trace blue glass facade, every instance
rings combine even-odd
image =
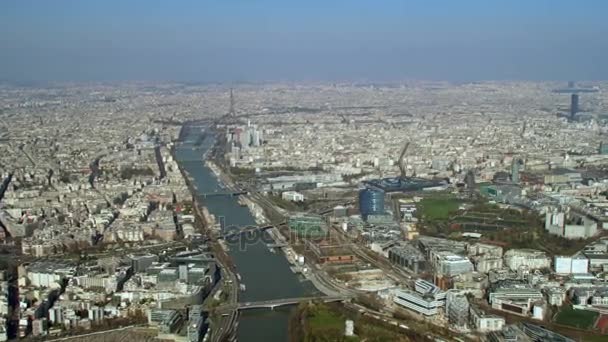
[[[361,215],[365,220],[369,215],[384,214],[384,201],[385,195],[384,191],[377,189],[373,189],[368,188],[362,189],[359,193],[359,206]]]

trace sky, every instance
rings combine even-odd
[[[322,81],[383,81],[428,80],[469,81],[487,80],[608,80],[608,0],[422,0],[418,1],[376,0],[100,0],[0,0],[0,80],[17,81],[121,81],[125,80],[211,82]]]

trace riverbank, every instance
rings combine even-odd
[[[240,275],[241,281],[237,281],[246,285],[246,291],[237,291],[238,302],[274,300],[288,298],[298,298],[307,296],[316,292],[310,282],[305,282],[291,271],[289,262],[280,253],[272,253],[264,241],[263,233],[257,231],[248,241],[224,242],[224,246],[215,245],[221,250],[226,251],[235,272]],[[210,165],[203,162],[203,156],[214,147],[215,137],[211,134],[207,134],[207,138],[198,146],[193,146],[202,133],[199,129],[191,129],[183,135],[175,154],[177,161],[190,177],[195,194],[195,200],[201,194],[223,192],[226,188],[222,181],[234,185],[231,181],[220,174],[216,174]],[[275,311],[265,310],[247,311],[239,315],[236,336],[240,342],[272,341],[287,341],[288,309]],[[200,198],[201,204],[218,222],[222,219],[227,226],[242,227],[257,225],[249,206],[240,204],[237,196],[212,196],[207,198]],[[219,329],[226,329],[230,326],[234,327],[234,321],[226,319],[226,324],[220,321]]]
[[[261,206],[257,204],[249,196],[245,194],[241,194],[238,198],[239,204],[248,208],[254,219],[256,223],[261,226],[266,225],[269,221],[264,212]],[[236,184],[232,178],[221,170],[221,168],[213,161],[208,159],[204,160],[205,166],[209,168],[220,182],[230,191],[238,191]]]
[[[212,290],[212,293],[226,291],[229,303],[234,303],[238,302],[238,280],[236,274],[236,267],[232,259],[228,254],[229,249],[223,241],[212,240],[213,230],[217,230],[215,216],[209,212],[208,208],[199,201],[199,188],[197,185],[197,181],[194,177],[184,166],[182,161],[178,166],[192,196],[192,208],[200,233],[209,237],[209,247],[215,256],[218,266],[222,271],[222,277]],[[222,317],[211,315],[211,325],[206,340],[217,342],[227,339],[233,340],[238,324],[238,311],[233,311],[226,317]],[[177,149],[171,148],[171,156],[177,161]],[[208,308],[209,302],[213,297],[208,295],[203,305]]]
[[[314,265],[309,265],[308,260],[304,260],[304,256],[297,253],[288,243],[288,238],[276,226],[265,231],[275,244],[268,244],[267,247],[271,253],[282,252],[287,262],[292,273],[298,276],[303,280],[309,281],[317,292],[322,293],[328,296],[340,296],[340,290],[336,290],[330,281],[324,280],[324,276],[315,274]],[[266,217],[262,206],[258,204],[249,195],[239,195],[239,204],[246,206],[254,217],[258,226],[263,226],[269,224],[270,220]],[[211,170],[217,179],[227,184],[231,184],[232,190],[239,190],[234,188],[235,183],[227,173],[212,160],[206,160],[205,165]],[[229,246],[223,245],[227,248]]]
[[[341,304],[305,303],[301,303],[291,316],[289,328],[290,342],[313,341],[319,340],[328,341],[363,341],[367,340],[405,342],[427,340],[423,335],[414,332],[404,325],[392,324],[388,322],[361,315],[356,311],[347,309]],[[345,331],[349,331],[351,335],[345,337]]]
[[[209,168],[213,173],[221,182],[223,185],[233,190],[237,187],[235,183],[229,176],[222,172],[220,167],[213,161],[209,159],[207,159],[208,155],[204,153],[202,161],[204,162],[205,166]]]
[[[293,273],[302,275],[305,279],[310,280],[306,272],[308,269],[304,263],[303,257],[297,254],[289,244],[287,240],[276,227],[274,227],[267,230],[266,232],[275,243],[267,245],[270,251],[274,253],[278,250],[282,251],[286,259],[290,265],[290,269]],[[267,225],[269,221],[264,212],[261,206],[256,203],[250,196],[244,195],[240,195],[238,200],[239,204],[247,207],[258,225],[261,226]],[[205,166],[209,167],[217,178],[225,184],[229,184],[229,188],[233,188],[230,190],[235,190],[235,183],[213,160],[205,160]],[[321,290],[315,286],[319,291]]]
[[[199,190],[195,183],[193,178],[187,170],[183,168],[181,164],[178,164],[179,169],[184,179],[189,191],[192,196],[192,207],[194,214],[197,219],[201,221],[201,226],[198,226],[201,230],[212,227],[216,224],[215,217],[208,211],[207,207],[201,205],[197,199],[197,195]],[[177,160],[176,155],[176,151],[173,146],[170,151],[171,157],[175,160]]]

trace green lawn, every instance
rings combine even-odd
[[[585,310],[579,310],[571,308],[564,308],[559,312],[555,318],[555,323],[571,326],[582,329],[591,329],[596,320],[599,313]]]
[[[310,326],[314,329],[319,328],[336,328],[343,329],[345,322],[343,318],[339,315],[331,311],[326,308],[322,306],[314,309],[314,314],[309,317],[309,322]]]
[[[305,341],[353,341],[351,342],[358,341],[358,338],[354,337],[347,338],[343,336],[345,328],[345,320],[347,319],[338,313],[331,310],[326,305],[318,305],[311,309],[308,315],[308,333],[304,340]]]
[[[458,210],[461,200],[455,198],[449,197],[444,198],[425,198],[420,201],[420,208],[421,208],[423,217],[428,220],[443,220],[448,219],[450,213]]]
[[[367,316],[363,316],[353,310],[349,310],[338,304],[308,303],[301,303],[290,321],[290,335],[292,341],[307,342],[401,342],[422,341],[430,328],[430,324],[417,322],[407,315],[408,325],[413,329],[405,330],[397,326]],[[345,322],[348,318],[354,321],[355,336],[345,337]],[[433,332],[439,335],[445,334],[447,330]]]

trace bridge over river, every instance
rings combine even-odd
[[[301,302],[315,301],[327,303],[344,301],[352,298],[348,296],[317,296],[313,297],[305,297],[291,298],[267,300],[263,301],[244,302],[233,304],[228,304],[217,307],[217,311],[223,313],[236,310],[240,311],[244,310],[255,309],[268,308],[272,310],[276,307],[278,307],[297,304]]]
[[[220,192],[216,192],[204,193],[199,196],[203,198],[220,197],[224,196],[227,197],[232,197],[241,195],[248,194],[248,192],[243,190],[243,191]]]

